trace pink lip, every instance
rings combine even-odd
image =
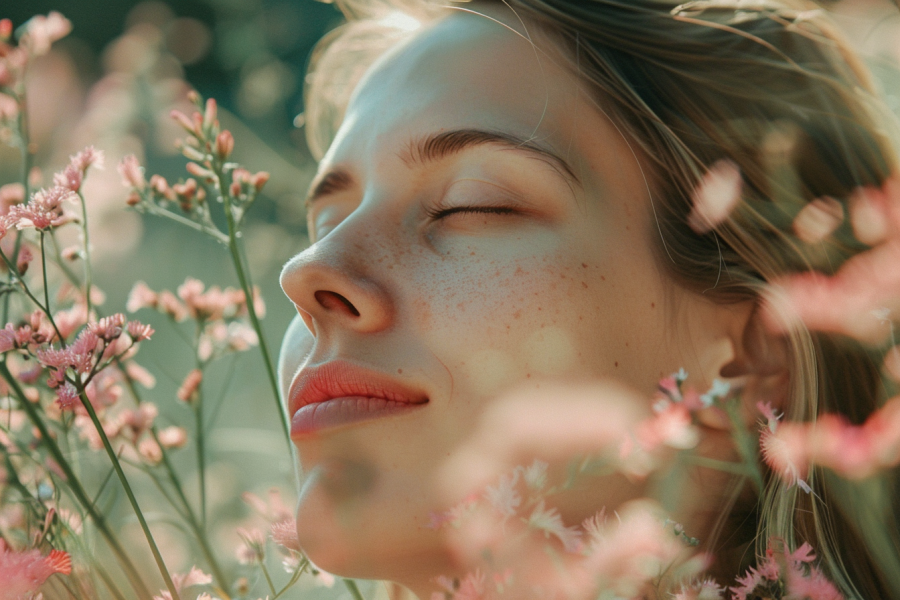
[[[309,436],[331,428],[353,423],[381,418],[413,410],[428,402],[428,398],[421,392],[411,388],[382,373],[363,368],[345,361],[334,361],[317,366],[305,368],[294,380],[289,391],[288,405],[291,416],[291,438]]]

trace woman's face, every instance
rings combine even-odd
[[[649,395],[660,377],[684,366],[699,388],[731,357],[722,341],[729,311],[672,285],[652,251],[658,237],[644,169],[629,144],[574,77],[555,63],[546,41],[536,47],[512,29],[519,22],[496,14],[511,26],[461,11],[422,31],[374,65],[356,91],[342,125],[312,184],[308,221],[314,243],[284,266],[281,285],[300,312],[285,337],[281,360],[282,377],[305,481],[298,513],[298,530],[303,547],[319,566],[346,575],[399,580],[410,584],[449,569],[440,535],[427,529],[429,514],[455,500],[437,496],[434,477],[499,392],[511,387],[539,388],[548,381],[616,377]],[[624,496],[601,488],[590,502],[615,505]]]

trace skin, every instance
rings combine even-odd
[[[695,387],[704,388],[732,360],[750,311],[746,306],[720,306],[674,285],[652,251],[658,236],[642,163],[608,117],[585,95],[576,78],[512,29],[519,21],[502,13],[491,15],[509,25],[459,11],[422,30],[375,64],[356,90],[336,139],[321,163],[318,180],[340,169],[345,183],[311,202],[308,219],[314,243],[286,264],[281,285],[299,311],[283,342],[281,370],[285,392],[297,371],[341,357],[386,373],[425,392],[429,404],[416,412],[346,426],[296,441],[304,480],[297,518],[301,543],[313,561],[326,570],[349,576],[395,580],[427,598],[436,574],[454,574],[456,567],[440,535],[425,528],[431,513],[459,500],[439,494],[434,475],[458,449],[496,396],[512,387],[538,390],[552,380],[618,379],[649,398],[660,377],[685,367]],[[527,140],[564,161],[571,172],[546,155],[493,143],[477,145],[433,161],[412,160],[409,149],[422,137],[460,129],[499,132]],[[640,487],[617,482],[566,498],[563,515],[577,518],[641,493]]]

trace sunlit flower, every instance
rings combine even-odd
[[[581,532],[577,526],[566,527],[558,510],[554,507],[545,507],[545,501],[541,499],[528,518],[529,527],[542,532],[547,536],[554,536],[559,540],[567,552],[578,552],[582,546],[581,541]]]
[[[693,207],[688,219],[688,224],[699,233],[710,231],[727,219],[730,214],[738,204],[741,198],[742,186],[742,178],[738,165],[728,160],[720,160],[711,166],[696,187],[692,197],[693,201]]]
[[[793,228],[798,237],[806,243],[811,244],[819,242],[832,234],[843,221],[844,217],[843,207],[837,200],[827,197],[816,199],[804,206],[793,221]]]
[[[485,492],[485,499],[489,502],[492,507],[505,517],[509,517],[515,515],[517,510],[521,503],[521,496],[515,489],[518,478],[518,471],[515,471],[511,474],[504,474],[496,485],[488,487]]]

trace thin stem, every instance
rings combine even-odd
[[[29,173],[31,169],[33,156],[31,150],[27,103],[27,95],[23,85],[21,92],[18,96],[19,111],[18,118],[18,128],[21,156],[21,180],[24,190],[24,198],[27,203],[30,193]],[[9,295],[5,295],[3,301],[3,310],[2,315],[4,324],[9,321],[9,307],[10,299]],[[17,259],[22,239],[21,232],[17,232],[14,251],[14,258]],[[7,281],[11,286],[16,278],[16,271],[9,270]]]
[[[719,460],[697,455],[692,456],[687,456],[686,460],[698,466],[705,467],[742,476],[752,476],[752,473],[743,462],[738,463]]]
[[[748,432],[741,415],[739,398],[734,398],[729,401],[722,403],[731,424],[736,447],[748,475],[753,482],[758,492],[762,491],[764,487],[764,481],[757,460],[758,453],[757,444]]]
[[[216,180],[217,190],[224,204],[224,211],[228,228],[228,244],[238,279],[245,296],[248,313],[253,327],[259,339],[259,345],[272,391],[283,432],[289,451],[291,450],[290,432],[288,422],[281,405],[280,394],[274,367],[268,349],[262,328],[254,307],[254,298],[252,286],[249,280],[249,274],[245,272],[238,242],[238,234],[232,209],[230,196],[223,186],[223,173],[219,165],[213,167],[216,174]]]
[[[210,235],[218,241],[227,245],[229,242],[229,237],[217,229],[208,225],[199,223],[176,213],[160,207],[147,201],[140,208],[150,214],[163,217],[168,218],[188,227]]]
[[[173,600],[180,600],[180,597],[161,555],[131,487],[126,477],[116,454],[91,403],[81,388],[79,395],[81,401],[100,437],[107,454],[115,469],[118,478],[124,489],[149,545],[155,561]]]
[[[295,571],[286,585],[276,594],[272,598],[272,600],[276,600],[281,596],[297,582],[310,564],[308,559],[304,557],[298,565],[298,567]]]
[[[267,568],[263,562],[260,562],[261,569],[263,573],[271,593],[273,596],[277,595],[277,591],[271,578]]]
[[[69,488],[91,517],[95,524],[110,546],[123,568],[133,588],[142,600],[151,600],[151,596],[137,570],[108,526],[103,516],[95,507],[73,471],[68,461],[61,451],[38,413],[38,409],[26,397],[21,387],[9,370],[5,362],[0,362],[0,374],[17,396],[21,405],[29,419],[40,434],[40,438],[46,446],[65,476]]]
[[[41,263],[44,301],[44,305],[47,313],[49,315],[51,311],[49,295],[49,289],[47,273],[47,266],[45,250],[45,234],[42,229],[40,232],[40,241]],[[64,342],[61,335],[60,337],[60,343]],[[56,334],[59,334],[58,329]]]
[[[350,579],[342,579],[345,585],[355,600],[365,600],[354,580]]]
[[[91,314],[92,304],[91,296],[92,280],[92,272],[90,254],[90,245],[88,227],[88,213],[84,196],[79,191],[78,195],[82,209],[82,226],[84,246],[84,255],[82,259],[84,267],[85,287],[85,298],[87,309],[87,314]]]
[[[64,343],[63,338],[61,335],[49,310],[49,306],[46,307],[42,305],[40,300],[35,297],[23,280],[19,279],[22,290],[43,313],[47,316],[50,323],[61,342]],[[0,258],[6,263],[7,267],[11,272],[17,269],[7,256],[0,250]]]
[[[162,462],[177,495],[184,507],[186,521],[191,528],[211,569],[218,586],[222,589],[227,589],[227,580],[216,558],[187,498],[184,493],[182,484],[172,464],[167,451],[159,441],[158,434],[156,427],[152,425],[150,432],[154,440],[161,450]],[[116,363],[131,394],[137,404],[141,404],[141,396],[133,379],[117,358]]]

